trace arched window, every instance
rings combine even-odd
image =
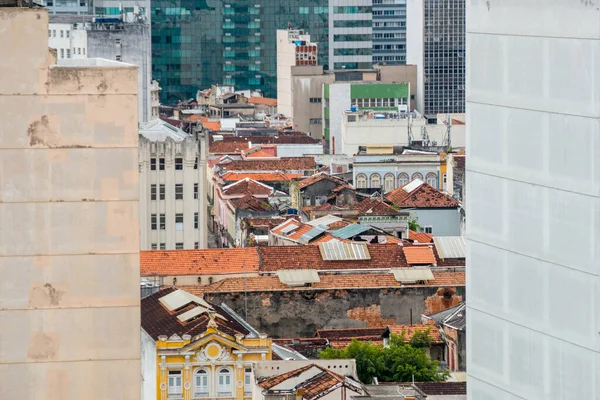
[[[228,368],[223,368],[218,371],[218,396],[233,396],[233,388],[232,383],[233,379],[231,370]]]
[[[209,395],[208,376],[208,372],[203,369],[198,369],[194,375],[194,397],[208,397]]]
[[[403,172],[398,175],[398,183],[399,187],[403,187],[404,186],[410,182],[410,179],[408,174]]]
[[[419,180],[423,181],[423,176],[422,174],[417,172],[413,174],[411,180],[414,181],[415,179],[419,179]]]
[[[356,188],[359,189],[363,189],[367,187],[367,180],[366,175],[361,173],[356,176]]]
[[[375,173],[370,175],[370,188],[381,188],[381,177],[379,174]]]
[[[393,174],[388,173],[388,174],[385,175],[384,180],[384,190],[386,193],[391,191],[394,189],[395,179]]]
[[[437,175],[434,173],[428,173],[426,176],[426,183],[435,188],[437,188],[438,187],[437,182]]]

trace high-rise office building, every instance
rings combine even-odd
[[[140,399],[139,209],[138,202],[137,67],[101,59],[61,59],[56,66],[56,50],[48,50],[48,12],[41,8],[0,8],[0,113],[0,319],[0,397],[15,399]]]
[[[90,0],[41,0],[35,2],[48,8],[48,14],[60,14],[83,15],[89,13],[89,8]]]
[[[346,69],[371,69],[373,61],[372,34],[372,0],[329,0],[329,69],[337,70]]]
[[[468,399],[600,399],[600,166],[600,13],[597,2],[520,0],[516,1],[470,1],[468,21],[467,84],[468,91],[467,136],[467,225],[468,263],[467,267]]]
[[[373,63],[384,63],[388,65],[406,64],[406,0],[372,0],[372,20]]]
[[[261,89],[267,98],[276,96],[276,30],[291,27],[303,30],[311,35],[312,40],[319,44],[319,62],[324,65],[329,65],[328,31],[329,25],[328,0],[300,0],[291,2],[282,0],[228,0],[216,2],[178,3],[174,5],[171,0],[157,0],[152,3],[151,16],[152,30],[153,78],[157,79],[162,87],[161,99],[167,103],[193,97],[199,88],[206,88],[217,83],[234,85],[242,89]]]
[[[417,100],[417,109],[427,116],[435,118],[439,114],[465,113],[465,60],[466,42],[465,38],[466,0],[406,0],[407,45],[406,52],[406,63],[419,66],[419,84],[422,89],[423,97]]]

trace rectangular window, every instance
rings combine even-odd
[[[176,243],[175,245],[175,249],[177,250],[181,250],[184,249],[184,244],[182,243]]]
[[[160,214],[160,221],[159,219],[160,226],[160,230],[166,230],[166,215],[164,214]]]
[[[64,49],[60,49],[60,58],[64,58]]]
[[[165,186],[164,184],[160,184],[159,187],[159,200],[165,200]]]
[[[166,244],[164,243],[160,243],[159,245],[159,249],[162,250],[166,250]]]
[[[424,232],[430,234],[432,234],[432,227],[430,226],[425,226],[424,228]]]
[[[151,230],[157,230],[157,214],[151,214]]]
[[[150,169],[152,170],[156,170],[156,158],[151,158],[150,161]]]
[[[171,371],[171,369],[168,373],[168,384],[167,393],[169,398],[178,398],[183,396],[182,387],[182,370],[176,371]]]
[[[251,368],[245,368],[244,373],[244,396],[247,397],[251,397],[252,393],[251,374]]]
[[[311,98],[309,99],[310,103],[321,103],[322,101],[323,100],[319,97],[315,98]]]
[[[67,58],[71,58],[71,51],[72,50],[68,49],[66,51],[66,56]]]
[[[69,38],[70,36],[70,31],[68,30],[64,31],[66,32],[66,38]]]
[[[194,245],[194,249],[199,249],[199,242],[195,242]]]
[[[194,199],[198,199],[198,184],[196,184],[198,183],[194,184]]]
[[[183,231],[184,227],[184,219],[183,214],[176,214],[175,218],[175,222],[176,230],[179,231]]]
[[[165,158],[159,158],[159,170],[165,170]]]
[[[121,61],[122,57],[121,59],[121,55],[116,55],[116,61]]]
[[[150,194],[151,200],[156,200],[157,198],[157,186],[154,184],[152,184],[150,189]]]
[[[175,169],[178,170],[183,170],[183,158],[175,158]]]
[[[198,157],[196,157],[195,160],[194,166],[194,170],[197,170],[198,168]]]
[[[175,184],[175,199],[178,200],[183,200],[183,184]]]
[[[158,248],[156,243],[152,243],[151,246],[151,250],[157,250],[157,248]]]
[[[194,213],[194,229],[198,229],[199,221],[199,213]]]
[[[64,36],[64,31],[62,30],[60,30],[60,37],[63,38]]]

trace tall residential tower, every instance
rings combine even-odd
[[[467,203],[468,263],[467,267],[468,395],[469,400],[492,399],[600,399],[600,22],[599,2],[561,0],[541,2],[537,0],[501,1],[469,1],[467,69],[468,107],[467,120]]]

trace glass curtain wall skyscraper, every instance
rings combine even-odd
[[[402,64],[406,64],[406,0],[372,0],[373,14],[372,33],[373,49],[373,62],[393,65]]]
[[[153,78],[158,80],[162,86],[161,102],[170,103],[195,96],[197,90],[217,83],[230,84],[243,89],[259,89],[268,97],[276,97],[276,30],[291,27],[304,30],[319,47],[319,63],[328,68],[329,49],[328,42],[329,9],[327,0],[203,0],[199,1],[183,0],[156,0],[151,4]]]

